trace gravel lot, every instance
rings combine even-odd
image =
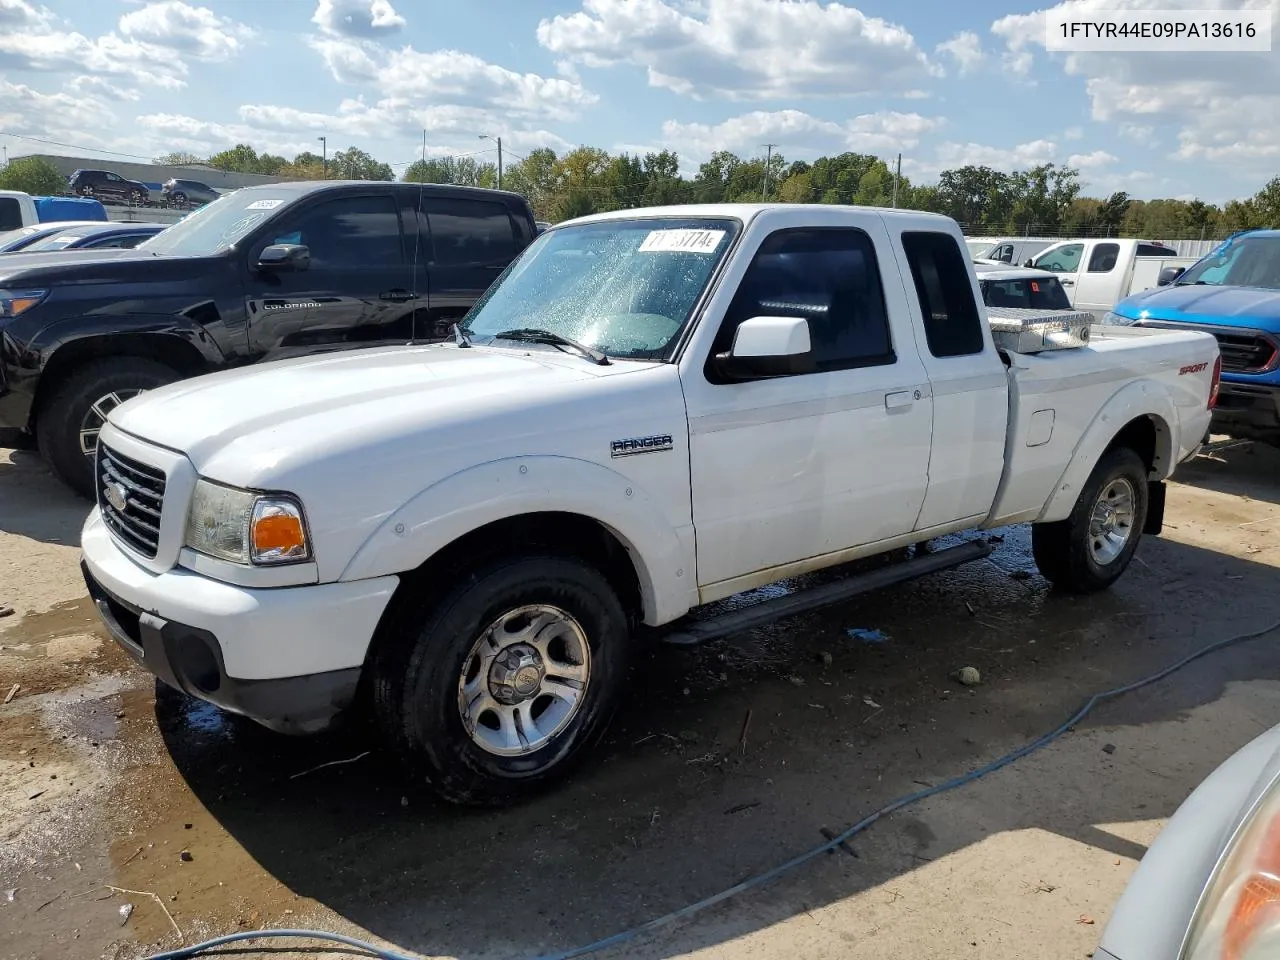
[[[1242,446],[1199,459],[1171,489],[1165,537],[1145,541],[1133,568],[1111,593],[1081,600],[1055,596],[1033,571],[1026,528],[1005,529],[993,559],[696,651],[657,649],[642,656],[611,741],[570,785],[521,809],[485,814],[444,808],[404,784],[377,750],[348,764],[311,769],[370,749],[357,731],[304,740],[282,738],[161,690],[117,651],[99,628],[79,577],[76,542],[86,507],[57,485],[34,454],[0,446],[0,604],[16,611],[0,621],[0,698],[19,685],[0,713],[0,957],[131,958],[187,940],[262,926],[315,926],[382,939],[429,957],[518,958],[597,939],[676,908],[789,858],[895,797],[977,766],[1056,725],[1090,693],[1145,674],[1203,644],[1280,619],[1280,453]],[[1280,658],[1275,635],[1228,651],[1101,710],[1068,737],[983,781],[893,815],[854,841],[857,857],[837,852],[753,892],[603,956],[809,958],[1085,958],[1094,948],[1108,914],[1147,844],[1193,786],[1236,747],[1280,720]],[[982,672],[979,687],[961,688],[949,675],[968,664]],[[851,627],[883,631],[883,644],[850,637]]]

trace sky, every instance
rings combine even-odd
[[[510,160],[542,145],[560,152],[585,143],[615,152],[675,149],[688,173],[717,149],[761,156],[770,143],[790,161],[851,150],[901,160],[912,182],[932,182],[941,170],[973,163],[1009,170],[1051,161],[1078,167],[1088,195],[1123,190],[1135,197],[1197,197],[1214,203],[1250,195],[1280,170],[1280,53],[1050,53],[1045,50],[1044,0],[845,0],[288,0],[0,0],[0,142],[11,157],[40,152],[144,160],[178,149],[204,156],[240,142],[290,158],[299,151],[361,147],[400,171],[426,150],[494,160],[498,136]],[[1266,9],[1280,22],[1280,0],[1067,0],[1081,14],[1104,9]]]

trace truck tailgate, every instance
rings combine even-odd
[[[1008,353],[1010,386],[1005,475],[987,526],[1039,519],[1076,455],[1098,457],[1108,441],[1128,425],[1127,404],[1120,395],[1131,388],[1142,392],[1141,408],[1154,413],[1157,454],[1153,479],[1166,479],[1178,463],[1196,453],[1209,427],[1209,399],[1219,347],[1213,337],[1204,333],[1156,331],[1129,327],[1093,326],[1087,346],[1029,354]],[[1087,433],[1098,419],[1107,439],[1096,453],[1082,446]],[[1088,434],[1091,443],[1098,431]]]

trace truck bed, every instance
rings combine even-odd
[[[1215,339],[1203,333],[1094,325],[1087,345],[1028,354],[1007,352],[1009,387],[1009,425],[1007,433],[1005,473],[987,527],[1043,519],[1046,504],[1064,475],[1064,468],[1095,418],[1114,396],[1127,389],[1137,391],[1149,407],[1152,397],[1163,396],[1170,422],[1157,424],[1158,479],[1165,479],[1177,464],[1195,453],[1208,429],[1210,417],[1204,398],[1208,395],[1218,351]],[[1124,423],[1109,424],[1112,434],[1124,427]]]

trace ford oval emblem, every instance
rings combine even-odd
[[[123,512],[126,508],[128,504],[127,497],[127,488],[119,482],[109,481],[104,484],[103,489],[105,498],[111,507],[119,512]]]

